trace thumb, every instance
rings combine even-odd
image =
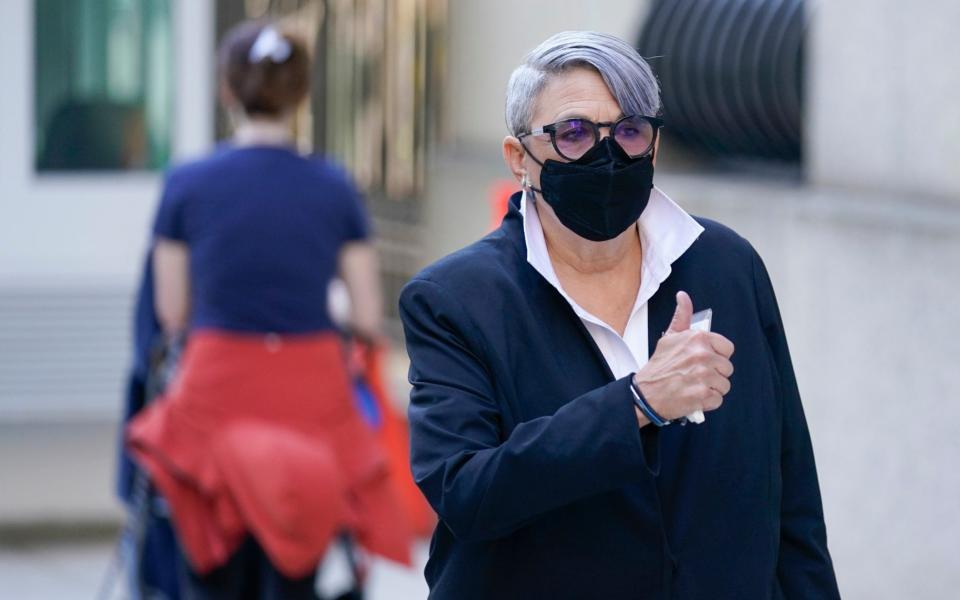
[[[692,301],[687,293],[683,291],[679,291],[676,296],[677,306],[673,317],[666,334],[675,333],[688,330],[690,328],[693,309]]]

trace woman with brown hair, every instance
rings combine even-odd
[[[269,23],[244,23],[228,33],[220,49],[221,99],[237,123],[233,139],[204,159],[175,168],[168,175],[154,227],[153,259],[156,309],[165,334],[189,336],[179,373],[164,397],[141,413],[128,428],[127,445],[169,505],[185,567],[182,581],[186,598],[314,598],[314,572],[331,539],[345,531],[369,550],[403,562],[409,561],[409,538],[396,511],[383,455],[354,405],[339,332],[327,309],[328,286],[335,276],[342,278],[351,297],[353,332],[376,338],[381,308],[375,255],[359,195],[345,171],[325,160],[303,157],[293,148],[290,119],[309,88],[310,59],[303,44]]]

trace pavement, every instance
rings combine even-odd
[[[0,546],[0,597],[22,600],[36,600],[57,598],[90,600],[95,597],[98,584],[107,566],[111,550],[109,541],[75,543],[65,542],[56,544]]]
[[[108,538],[82,541],[36,542],[16,542],[0,541],[0,598],[22,600],[91,600],[96,598],[113,553],[113,543]],[[416,547],[414,568],[408,568],[382,560],[372,561],[369,578],[367,600],[410,600],[427,598],[427,588],[421,573],[427,557],[427,544],[423,543]],[[330,556],[319,582],[321,589],[328,591],[342,590],[350,582],[345,560],[337,556]],[[120,598],[119,590],[109,598]]]

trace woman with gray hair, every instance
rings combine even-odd
[[[774,293],[762,261],[746,240],[716,222],[692,217],[652,184],[661,124],[659,90],[650,68],[633,48],[613,36],[591,32],[564,32],[545,40],[513,73],[507,90],[504,160],[521,186],[501,226],[487,237],[423,270],[403,289],[400,305],[410,359],[412,466],[416,480],[440,517],[426,570],[432,598],[730,598],[836,598],[838,593],[827,544],[813,453]],[[708,312],[693,315],[694,301]]]

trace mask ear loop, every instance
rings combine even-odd
[[[521,184],[522,188],[531,190],[533,199],[536,200],[536,194],[542,194],[541,190],[534,187],[530,181],[528,176],[525,172]],[[545,166],[544,163],[540,162],[529,150],[525,145],[522,140],[518,138],[519,143],[524,150],[531,158],[535,162],[542,168]]]
[[[521,139],[518,138],[519,143],[526,153],[542,168],[545,166],[543,162],[539,161],[532,152],[530,152]]]

